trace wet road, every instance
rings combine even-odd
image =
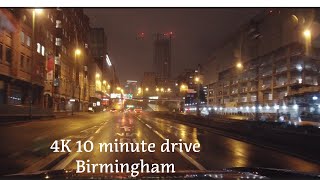
[[[92,152],[85,152],[79,153],[75,152],[76,147],[70,148],[74,151],[50,168],[53,169],[76,169],[76,160],[90,160],[90,163],[115,163],[116,161],[129,164],[136,163],[143,159],[145,163],[173,163],[176,171],[183,170],[213,170],[234,167],[266,167],[288,169],[309,172],[320,172],[320,165],[316,164],[291,156],[275,151],[257,146],[220,135],[211,130],[206,129],[199,127],[193,127],[151,116],[146,113],[140,115],[121,113],[112,113],[108,112],[44,121],[37,121],[9,126],[4,126],[0,127],[0,133],[2,138],[1,143],[3,147],[1,150],[1,173],[17,173],[45,157],[52,155],[50,148],[51,143],[56,139],[71,139],[73,144],[80,139],[83,142],[89,140],[93,142],[94,147]],[[122,142],[135,142],[156,143],[156,148],[155,152],[151,153],[146,152],[130,153],[100,152],[98,143],[113,143],[117,139]],[[170,139],[170,142],[179,142],[179,139],[186,143],[200,143],[201,149],[199,153],[191,152],[188,153],[184,152],[161,153],[159,148],[165,139]]]
[[[177,152],[171,153],[161,153],[159,148],[153,153],[123,153],[99,152],[99,145],[94,143],[95,147],[93,152],[87,153],[79,153],[75,156],[71,156],[59,164],[56,168],[76,169],[76,159],[90,160],[90,163],[114,163],[116,159],[120,162],[136,163],[141,159],[149,163],[174,163],[176,170],[187,170],[191,169],[196,170],[202,169],[213,170],[232,167],[267,167],[289,169],[310,172],[319,172],[320,166],[297,158],[274,151],[229,138],[197,128],[157,118],[151,117],[147,115],[137,115],[116,113],[113,119],[106,120],[103,126],[100,127],[98,132],[89,137],[94,142],[106,142],[104,143],[114,142],[114,139],[123,139],[127,142],[140,142],[143,140],[147,143],[154,142],[158,148],[164,141],[164,139],[170,139],[170,142],[179,142],[179,139],[187,143],[201,143],[201,151],[198,153],[194,152],[186,153],[181,153]],[[128,128],[126,132],[124,128]]]

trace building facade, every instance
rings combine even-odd
[[[43,96],[45,75],[46,55],[47,50],[45,46],[49,41],[42,37],[33,38],[32,32],[44,35],[43,26],[37,26],[32,28],[33,17],[31,11],[27,9],[19,9],[1,8],[0,13],[1,28],[0,31],[0,104],[14,105],[37,106],[43,106]],[[52,47],[48,46],[48,50],[50,51]]]
[[[167,79],[171,77],[171,72],[172,48],[171,44],[172,38],[172,32],[168,32],[170,33],[163,33],[165,34],[160,33],[156,33],[154,36],[154,44],[153,42],[154,48],[154,57],[153,62],[154,72],[158,74],[162,79]]]
[[[262,112],[279,112],[279,110],[289,111],[288,104],[286,97],[291,96],[299,92],[312,91],[316,92],[319,91],[320,63],[319,48],[320,32],[319,15],[320,13],[318,9],[303,9],[299,8],[295,9],[270,9],[265,11],[252,19],[250,23],[243,26],[233,37],[229,39],[219,48],[212,53],[211,60],[205,67],[205,83],[208,88],[208,104],[224,111],[232,112],[243,111],[253,112],[259,109]],[[292,109],[294,104],[290,104]]]
[[[70,111],[72,109],[76,111],[82,111],[87,110],[89,99],[89,76],[96,76],[89,73],[89,64],[94,63],[89,46],[89,31],[90,33],[89,19],[83,12],[82,8],[46,8],[41,11],[38,9],[14,8],[2,8],[0,11],[1,24],[0,39],[0,103],[8,105],[18,105],[31,106],[54,111]]]

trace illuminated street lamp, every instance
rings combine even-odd
[[[187,85],[183,84],[180,86],[180,91],[186,91],[188,89]]]
[[[200,78],[199,77],[195,77],[195,81],[197,84],[200,80]]]
[[[311,31],[309,29],[305,29],[303,33],[303,34],[306,39],[310,39],[311,37]]]
[[[36,8],[38,9],[34,9],[34,12],[37,14],[41,14],[43,11],[43,9],[42,9]]]
[[[171,92],[171,88],[168,88],[167,92]]]
[[[103,84],[106,85],[106,80],[103,80]]]
[[[75,55],[78,56],[81,54],[81,50],[80,49],[76,49],[75,51]]]
[[[96,78],[100,78],[100,74],[98,73],[96,73]]]
[[[119,91],[122,89],[119,87],[115,88]]]
[[[159,88],[156,88],[156,91],[159,92]]]
[[[77,48],[76,48],[74,52],[74,55],[76,66],[77,64],[76,69],[78,74],[79,72],[78,77],[79,79],[76,79],[79,81],[75,82],[78,84],[76,84],[78,89],[79,89],[79,105],[82,103],[81,102],[81,92],[80,81],[80,77],[79,77],[80,75],[79,71],[78,56],[82,55],[81,54],[81,50]],[[73,89],[73,99],[74,97],[74,87]],[[80,106],[79,107],[79,111],[80,110]],[[73,110],[73,107],[72,108]]]
[[[147,88],[144,89],[148,92],[149,90],[148,86]]]
[[[32,60],[31,62],[33,68],[34,64],[33,64],[35,60],[34,61],[35,57],[34,53],[35,47],[35,26],[36,18],[36,14],[41,14],[43,10],[38,8],[32,10]],[[29,105],[29,118],[32,119],[32,112],[33,96],[33,77],[31,74],[30,79],[30,89],[31,91]]]
[[[236,66],[238,69],[242,69],[243,67],[242,63],[240,62],[239,61],[236,65]]]
[[[161,88],[160,91],[163,92],[164,92],[164,88]]]

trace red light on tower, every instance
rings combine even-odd
[[[145,33],[143,32],[141,32],[137,34],[137,39],[144,39],[145,35]]]

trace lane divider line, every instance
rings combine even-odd
[[[196,167],[200,170],[206,171],[204,170],[206,170],[204,166],[203,166],[191,157],[184,152],[182,152],[178,149],[180,148],[175,148],[176,151],[180,153],[183,157]],[[153,129],[152,131],[156,134],[162,139],[164,140],[166,139],[162,134],[157,131]],[[145,123],[139,118],[137,117],[140,122],[141,122],[148,127],[149,125]]]

